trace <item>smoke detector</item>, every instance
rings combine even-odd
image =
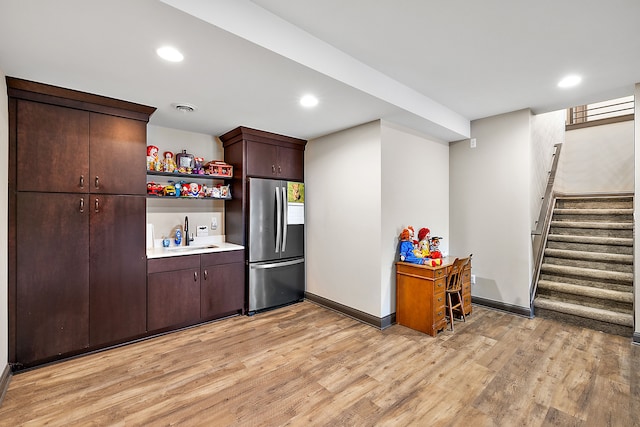
[[[189,113],[193,112],[197,110],[197,107],[194,105],[186,103],[175,103],[171,105],[175,108],[175,109],[184,113]]]

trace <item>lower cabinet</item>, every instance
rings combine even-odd
[[[147,324],[149,332],[168,330],[186,326],[236,313],[242,313],[244,305],[244,251],[231,251],[196,255],[191,255],[152,259],[148,260],[147,271]]]
[[[230,251],[230,252],[206,254],[201,255],[201,303],[200,307],[202,320],[207,320],[239,312],[243,313],[245,298],[245,279],[244,256],[243,251]]]

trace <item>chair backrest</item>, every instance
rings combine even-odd
[[[447,276],[447,280],[446,291],[455,292],[462,290],[463,276],[463,272],[464,268],[469,261],[469,258],[465,258],[461,259],[456,258],[450,268]]]

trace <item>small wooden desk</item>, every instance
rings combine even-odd
[[[446,327],[446,301],[445,292],[447,275],[450,267],[457,257],[445,257],[442,265],[434,267],[403,262],[396,262],[396,323],[434,336]],[[471,314],[471,303],[470,278],[471,264],[463,271],[463,288],[462,295],[464,303],[465,315]]]

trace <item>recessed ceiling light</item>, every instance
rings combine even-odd
[[[300,98],[300,104],[305,107],[309,108],[311,107],[315,107],[318,103],[319,102],[317,97],[313,96],[314,95],[307,94]]]
[[[164,46],[157,49],[156,51],[159,56],[164,59],[171,62],[181,62],[185,57],[176,49],[172,47],[168,46]]]
[[[558,83],[558,87],[562,88],[566,88],[573,87],[577,85],[581,82],[582,78],[580,76],[576,75],[570,75],[565,77]]]

